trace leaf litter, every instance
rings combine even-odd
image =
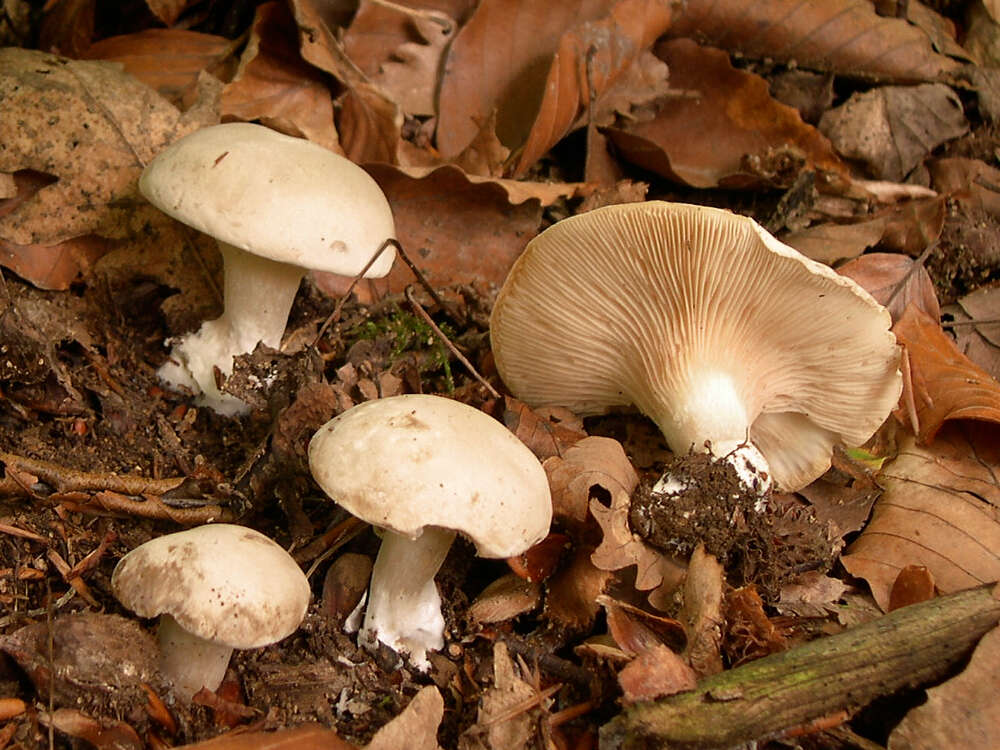
[[[588,747],[612,713],[693,688],[699,680],[877,616],[879,611],[996,579],[994,425],[1000,412],[993,362],[999,172],[992,138],[989,79],[956,40],[952,21],[915,2],[894,18],[857,3],[735,3],[565,2],[539,15],[525,4],[367,0],[354,15],[310,0],[261,5],[234,30],[187,2],[149,4],[166,29],[124,20],[110,35],[91,5],[64,0],[47,4],[39,23],[46,47],[89,60],[13,48],[0,52],[3,131],[17,134],[0,153],[0,354],[4,476],[0,504],[0,648],[19,666],[0,664],[0,743],[40,741],[47,729],[103,747],[206,747]],[[553,222],[589,207],[648,197],[722,205],[757,218],[813,257],[839,267],[890,307],[905,354],[906,393],[899,410],[869,445],[836,457],[834,470],[798,494],[775,496],[765,524],[747,538],[749,510],[713,501],[686,510],[722,509],[701,534],[657,545],[634,509],[671,457],[654,429],[633,414],[581,420],[563,409],[530,409],[504,393],[488,347],[491,298],[529,239]],[[363,283],[346,299],[347,280],[315,276],[301,289],[282,347],[241,356],[226,388],[245,397],[254,413],[241,423],[208,414],[155,381],[165,338],[194,328],[220,304],[215,244],[152,211],[135,190],[140,168],[169,141],[223,118],[253,120],[317,142],[363,164],[389,196],[407,259],[387,280]],[[483,562],[457,544],[438,579],[446,604],[447,642],[429,674],[390,667],[341,630],[362,595],[378,539],[319,494],[308,475],[304,447],[319,424],[360,402],[406,392],[445,393],[501,418],[545,463],[555,507],[553,532],[533,550],[511,561]],[[182,526],[227,518],[261,528],[291,549],[313,580],[316,601],[300,631],[286,642],[237,657],[220,691],[183,706],[146,666],[127,670],[111,645],[150,634],[112,599],[107,578],[115,560],[145,540]],[[877,104],[850,119],[849,132],[882,133],[877,154],[820,133],[853,93]],[[937,697],[901,720],[889,746],[909,746],[932,725],[953,737],[957,709],[935,713]],[[953,707],[977,705],[961,675],[948,684]],[[965,672],[992,658],[987,637]],[[61,651],[47,652],[48,618]]]

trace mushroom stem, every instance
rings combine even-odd
[[[168,613],[160,616],[157,634],[160,651],[160,669],[163,675],[171,681],[178,696],[188,701],[203,687],[215,692],[222,682],[234,648],[202,638],[186,630]]]
[[[430,666],[426,656],[426,651],[440,649],[443,644],[444,619],[441,610],[441,602],[434,578],[447,555],[456,533],[451,530],[434,527],[425,527],[422,534],[415,539],[384,529],[382,541],[373,569],[369,593],[369,601],[360,640],[373,645],[376,639],[395,651],[408,653],[412,666],[424,671]]]
[[[738,380],[722,370],[705,367],[692,367],[689,371],[689,382],[672,394],[659,396],[651,402],[646,413],[652,416],[675,454],[685,454],[690,450],[707,451],[717,458],[726,460],[734,469],[749,493],[762,497],[772,488],[769,463],[750,439],[750,428],[752,417],[746,399],[737,384]],[[663,475],[657,485],[671,486],[671,477]]]
[[[178,338],[171,352],[171,358],[158,371],[159,377],[169,385],[186,387],[198,396],[197,402],[227,416],[245,414],[249,408],[242,400],[220,391],[216,383],[215,367],[224,375],[232,373],[234,357],[254,350],[259,341],[272,348],[278,348],[296,294],[305,271],[300,267],[264,258],[219,241],[224,267],[224,312],[218,319],[205,322],[197,332]]]

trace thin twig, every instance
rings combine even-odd
[[[402,244],[397,242],[397,248],[401,257],[419,283],[428,293],[438,307],[447,313],[447,309],[443,301],[420,270],[409,256]]]
[[[357,284],[381,255],[389,245],[395,245],[397,248],[401,246],[395,238],[389,238],[384,241],[365,265],[358,274],[356,274],[348,288],[340,298],[337,303],[334,309],[321,326],[311,344],[313,349],[329,327],[335,322],[339,320],[344,305]]]
[[[884,304],[884,307],[889,308],[892,303],[904,288],[910,279],[925,262],[932,252],[940,243],[936,240],[928,245],[917,259],[909,268],[893,290],[888,299]]]
[[[408,285],[404,293],[407,300],[411,305],[416,313],[424,320],[434,333],[445,345],[449,350],[477,381],[481,383],[493,397],[499,399],[500,395],[478,372],[472,364],[454,345],[436,324],[430,316],[416,300],[412,293],[412,285]]]

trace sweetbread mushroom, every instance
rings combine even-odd
[[[868,439],[888,415],[900,395],[899,356],[888,313],[859,285],[776,240],[751,219],[713,208],[656,201],[607,207],[559,221],[531,241],[510,272],[498,296],[491,318],[491,341],[499,374],[514,395],[531,405],[562,405],[581,415],[595,415],[633,405],[657,424],[671,449],[678,454],[705,450],[730,458],[745,478],[744,484],[766,486],[768,477],[785,492],[802,488],[830,467],[833,444],[859,445]]]
[[[458,532],[473,541],[480,557],[507,558],[521,553],[547,535],[553,511],[546,474],[534,454],[499,421],[466,404],[439,396],[410,394],[365,402],[338,415],[317,431],[309,444],[309,468],[320,487],[345,510],[382,530],[382,541],[372,574],[361,640],[370,646],[379,641],[407,656],[415,668],[427,669],[426,652],[442,647],[444,622],[434,577]]]
[[[225,415],[243,414],[249,409],[243,401],[218,389],[215,368],[225,375],[232,373],[234,356],[253,351],[259,342],[277,349],[301,280],[308,269],[350,276],[358,275],[395,231],[390,207],[378,184],[358,165],[314,143],[250,123],[230,123],[203,128],[176,141],[153,159],[143,172],[138,186],[145,197],[164,213],[217,239],[224,263],[224,312],[220,318],[205,322],[198,331],[175,339],[170,359],[158,372],[168,385],[186,387],[197,395],[197,401]],[[390,271],[396,251],[387,246],[365,273],[366,277],[383,277]]]
[[[160,650],[160,668],[181,698],[188,699],[203,686],[214,691],[223,679],[233,650],[259,647],[280,641],[296,630],[305,615],[310,597],[309,583],[297,563],[281,546],[255,530],[232,524],[210,524],[152,539],[127,553],[114,568],[111,581],[112,592],[123,605],[142,617],[160,617],[157,634]]]

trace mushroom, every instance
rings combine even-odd
[[[218,390],[215,367],[224,375],[232,373],[234,356],[252,351],[259,342],[277,349],[302,277],[310,269],[357,276],[395,230],[390,207],[378,184],[356,164],[314,143],[280,134],[263,126],[247,123],[231,123],[208,127],[185,136],[157,155],[143,171],[138,186],[145,197],[166,214],[217,239],[224,265],[224,313],[215,320],[205,322],[197,332],[174,339],[170,360],[158,370],[160,378],[170,386],[187,388],[197,395],[197,402],[226,415],[245,414],[249,407],[241,400]],[[364,276],[384,277],[392,266],[396,251],[386,246]]]
[[[408,654],[411,664],[424,671],[430,666],[425,653],[442,647],[444,622],[434,578],[458,532],[473,541],[480,557],[501,558],[516,556],[546,536],[550,525],[552,508],[546,475],[535,455],[498,421],[471,406],[440,396],[413,394],[365,402],[340,414],[318,430],[309,444],[310,470],[321,488],[345,510],[382,530],[382,540],[370,582],[368,604],[360,639],[369,647],[380,641],[398,653]]]
[[[310,585],[298,565],[282,547],[255,530],[232,524],[211,524],[155,538],[126,554],[115,567],[111,581],[112,592],[124,606],[142,617],[159,617],[157,636],[160,648],[160,670],[172,682],[177,695],[188,700],[203,686],[213,691],[221,684],[233,650],[255,648],[277,642],[294,632],[304,618],[310,597]]]
[[[829,468],[834,443],[861,444],[873,434],[897,402],[901,389],[899,356],[888,313],[859,285],[776,240],[750,218],[707,207],[655,201],[606,207],[560,221],[532,240],[511,270],[499,294],[491,318],[491,341],[498,371],[513,394],[531,405],[562,405],[582,416],[603,414],[617,407],[634,406],[657,424],[672,451],[682,455],[694,450],[728,457],[749,489],[765,492],[772,480],[782,491],[797,491]],[[667,494],[678,488],[666,478]]]

